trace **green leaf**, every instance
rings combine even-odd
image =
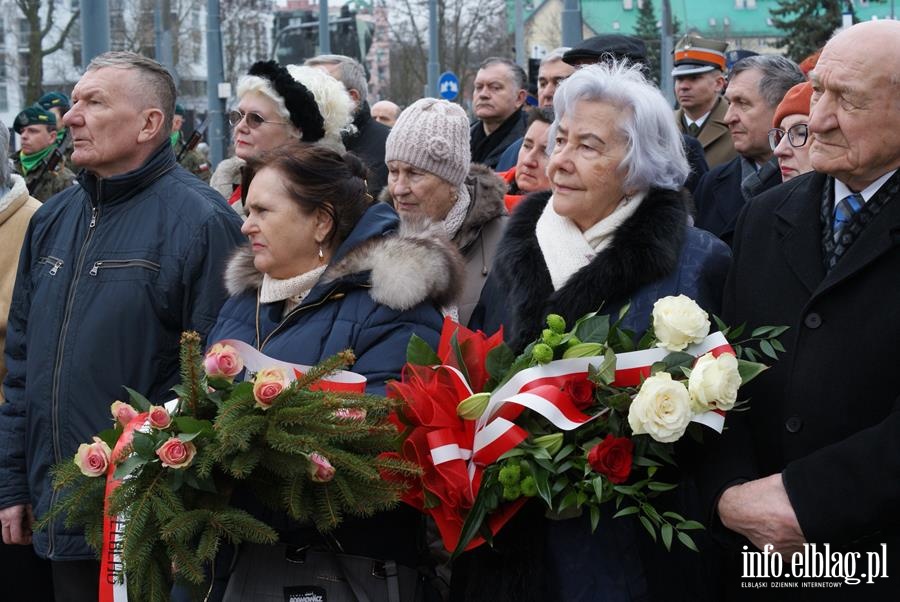
[[[755,329],[751,332],[751,337],[755,338],[757,337],[761,337],[767,334],[775,328],[771,326],[763,326]]]
[[[618,518],[631,515],[638,513],[639,509],[637,506],[629,506],[624,508],[616,513],[612,518]]]
[[[763,353],[767,356],[775,360],[778,360],[777,354],[773,348],[772,344],[767,340],[762,340],[760,343],[760,348]]]
[[[600,365],[596,370],[597,377],[605,384],[609,385],[613,383],[615,379],[616,363],[616,355],[614,351],[607,347],[607,348],[604,354],[604,358]]]
[[[746,357],[751,361],[757,361],[757,353],[752,349],[748,347],[745,347],[744,350]]]
[[[598,476],[591,480],[591,482],[596,498],[598,502],[602,501],[604,485],[604,480],[602,476]]]
[[[667,550],[671,550],[671,546],[673,533],[673,527],[668,523],[664,523],[661,528],[661,538],[664,545]]]
[[[636,495],[638,491],[636,487],[628,485],[629,486],[623,485],[615,485],[614,488],[615,491],[624,495]]]
[[[426,341],[417,335],[413,334],[407,346],[406,356],[408,363],[423,366],[430,366],[440,364],[440,360],[435,352]]]
[[[678,484],[672,484],[657,482],[649,482],[648,487],[651,491],[662,492],[669,491],[676,488]]]
[[[609,319],[609,315],[596,315],[578,323],[574,331],[574,335],[584,343],[602,343],[606,342],[610,328]]]
[[[116,427],[102,431],[96,435],[109,446],[112,451],[114,449],[123,431],[121,426],[117,425]]]
[[[141,412],[149,411],[152,404],[142,395],[136,391],[128,387],[122,387],[128,392],[130,399],[130,404]]]
[[[690,549],[696,552],[699,551],[696,546],[692,538],[686,533],[679,531],[677,535],[678,538],[681,543]]]
[[[715,324],[718,330],[724,334],[727,339],[728,335],[728,327],[718,316],[714,315],[712,317]]]
[[[194,433],[212,436],[213,434],[213,426],[211,422],[207,420],[199,420],[190,416],[181,416],[173,418],[173,422],[178,431],[182,433]]]
[[[638,516],[641,523],[651,536],[655,542],[657,540],[657,536],[656,531],[651,521],[645,516]]]
[[[513,364],[516,358],[515,354],[504,342],[489,351],[486,357],[486,368],[490,376],[498,380],[502,378]]]
[[[785,349],[781,342],[777,339],[771,339],[770,342],[772,346],[776,351],[781,352],[785,352]]]
[[[770,333],[768,338],[773,339],[780,336],[790,328],[790,326],[782,326],[774,327]]]
[[[622,349],[623,352],[628,352],[634,350],[634,343],[631,337],[623,330],[617,330],[616,333],[618,346]]]
[[[567,444],[559,451],[553,461],[558,464],[564,459],[570,455],[576,448],[574,444]],[[556,472],[562,472],[560,469]]]
[[[135,455],[132,455],[116,468],[114,475],[114,479],[122,479],[131,474],[134,470],[148,462],[148,460]]]
[[[684,517],[677,513],[672,511],[667,511],[662,513],[662,516],[668,518],[682,522],[685,520]]]
[[[177,436],[178,439],[183,442],[187,442],[191,441],[197,437],[201,433],[197,432],[191,433],[179,433]]]
[[[736,340],[742,335],[746,328],[746,324],[745,323],[731,329],[728,336],[728,341]]]
[[[135,453],[145,459],[152,459],[155,457],[156,441],[152,436],[138,431],[133,432],[133,438],[132,442]]]
[[[590,507],[590,515],[591,531],[593,534],[596,530],[601,516],[599,507],[592,505]]]
[[[667,367],[665,363],[660,361],[652,363],[650,367],[650,372],[651,376],[661,372],[667,372]]]
[[[548,506],[552,506],[552,498],[551,489],[549,483],[549,472],[542,470],[534,470],[533,475],[539,496]]]
[[[738,370],[741,377],[742,385],[745,385],[768,368],[765,365],[760,363],[739,359],[738,362]]]
[[[462,527],[457,546],[451,555],[451,560],[454,559],[463,552],[471,540],[478,534],[485,519],[490,511],[485,502],[485,496],[478,495]]]
[[[693,520],[681,521],[677,526],[676,526],[678,530],[689,530],[706,529],[701,523]]]

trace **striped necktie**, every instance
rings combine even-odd
[[[695,122],[688,125],[688,132],[691,136],[696,137],[699,133],[699,132],[701,128],[702,127]]]
[[[836,205],[834,211],[833,230],[833,234],[835,242],[839,242],[841,234],[845,227],[851,220],[854,214],[860,210],[864,205],[864,201],[860,194],[855,193],[843,198]]]

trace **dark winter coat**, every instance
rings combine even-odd
[[[472,151],[472,162],[484,165],[492,169],[496,169],[502,155],[509,146],[523,137],[526,131],[527,115],[522,109],[517,109],[500,127],[489,135],[485,135],[482,120],[477,120],[470,128],[470,147]]]
[[[495,173],[483,165],[472,164],[464,184],[468,190],[471,201],[462,225],[452,240],[464,258],[465,264],[464,280],[456,298],[460,324],[467,325],[478,301],[493,264],[497,248],[502,236],[507,220],[504,198],[505,188],[503,180]],[[382,193],[379,200],[394,205],[387,188]]]
[[[301,304],[282,319],[283,302],[260,304],[256,296],[264,276],[254,268],[252,252],[243,247],[229,261],[226,282],[231,297],[223,307],[208,342],[234,338],[251,344],[268,356],[284,361],[312,365],[344,349],[352,349],[358,359],[350,369],[368,378],[367,392],[384,394],[386,380],[399,378],[410,337],[415,333],[436,348],[442,325],[440,307],[452,302],[462,276],[461,260],[452,245],[432,227],[399,223],[396,212],[384,203],[371,206],[336,252],[329,267]],[[419,559],[424,522],[423,516],[405,505],[371,519],[351,519],[331,533],[346,553],[390,560],[415,568]],[[327,545],[315,531],[289,524],[284,516],[259,508],[257,503],[239,491],[236,503],[246,506],[279,530],[284,541],[300,545]],[[227,580],[227,574],[217,574],[217,579]],[[223,558],[216,562],[228,564]]]
[[[390,128],[372,118],[370,112],[368,102],[362,104],[354,117],[354,124],[357,129],[356,133],[343,135],[342,140],[346,150],[352,152],[360,158],[369,170],[367,184],[369,193],[376,198],[387,183],[388,171],[385,162],[385,147]]]
[[[837,264],[827,274],[823,266],[821,206],[828,177],[810,172],[756,198],[743,211],[735,235],[734,260],[724,294],[724,317],[732,324],[747,322],[748,330],[763,325],[787,325],[791,328],[780,338],[787,352],[743,391],[750,399],[749,411],[728,414],[721,451],[711,453],[707,486],[712,501],[728,483],[759,478],[780,472],[789,498],[807,541],[842,552],[863,552],[855,574],[866,572],[866,552],[880,550],[880,543],[886,543],[890,578],[829,591],[827,596],[810,589],[814,600],[897,600],[900,559],[900,389],[893,377],[900,360],[900,171],[884,184],[877,195],[889,195],[890,200],[867,224]],[[739,564],[727,575],[728,581],[740,581]]]
[[[51,490],[49,468],[55,463],[72,460],[79,445],[111,425],[110,404],[125,395],[122,385],[130,386],[158,404],[172,398],[171,387],[178,381],[179,339],[185,329],[208,334],[227,295],[220,281],[225,260],[242,240],[240,219],[216,192],[178,165],[168,138],[141,168],[103,180],[83,170],[78,183],[53,197],[34,214],[23,244],[9,319],[6,351],[7,375],[4,385],[7,402],[0,407],[0,508],[29,502],[38,517],[46,513],[56,496]],[[63,528],[61,522],[33,535],[37,553],[54,561],[95,558],[78,530]]]
[[[559,313],[570,324],[583,315],[601,308],[604,314],[616,315],[621,307],[630,302],[630,309],[623,322],[624,328],[640,333],[647,329],[654,301],[664,296],[682,294],[690,296],[709,312],[718,312],[722,287],[730,261],[730,252],[722,242],[707,233],[687,225],[687,212],[682,194],[669,191],[651,190],[633,215],[619,227],[611,244],[571,278],[560,290],[555,292],[535,234],[537,222],[551,196],[550,192],[534,193],[522,201],[511,218],[499,247],[493,273],[485,287],[478,312],[484,311],[480,324],[486,332],[494,332],[502,323],[506,341],[519,351],[539,335],[543,327],[543,318],[549,313]]]
[[[400,226],[397,214],[390,206],[380,203],[370,207],[335,253],[331,265],[300,305],[283,318],[283,302],[264,304],[258,302],[257,293],[264,275],[254,268],[252,252],[244,246],[230,260],[226,276],[226,285],[231,296],[222,308],[215,326],[210,333],[210,343],[231,337],[252,344],[268,356],[293,363],[314,364],[348,348],[354,351],[358,361],[350,369],[367,377],[369,392],[383,393],[386,380],[398,377],[405,360],[406,346],[412,334],[417,334],[436,347],[442,325],[441,306],[451,303],[459,287],[461,272],[456,251],[431,228],[418,231],[415,226],[405,226],[398,236],[394,231]]]
[[[718,312],[722,287],[731,260],[728,247],[710,234],[688,226],[687,210],[681,193],[651,189],[635,213],[618,228],[611,244],[580,270],[559,290],[555,292],[535,234],[537,222],[551,196],[549,192],[532,194],[521,202],[511,217],[481,302],[485,319],[484,330],[490,334],[503,324],[507,342],[518,351],[540,334],[546,314],[560,313],[570,325],[584,314],[598,310],[616,316],[625,303],[631,304],[622,326],[641,334],[648,326],[653,304],[661,296],[686,294],[711,313]],[[510,599],[623,602],[638,600],[701,600],[703,588],[696,557],[668,555],[645,535],[637,521],[602,518],[596,537],[591,535],[587,518],[549,522],[532,508],[514,519],[498,540],[497,553],[484,548],[460,563],[460,572],[466,583],[453,587],[466,600]],[[681,590],[671,593],[670,573],[680,573]],[[489,581],[497,586],[484,589],[484,595],[475,594],[471,586]]]
[[[727,163],[715,167],[701,178],[694,193],[694,202],[697,213],[695,223],[697,227],[711,232],[730,245],[738,216],[745,203],[741,190],[742,167],[740,154]],[[759,194],[782,183],[780,172],[776,170],[764,182],[757,192]]]

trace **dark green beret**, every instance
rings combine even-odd
[[[56,128],[56,118],[54,114],[39,105],[33,105],[28,107],[18,114],[14,121],[14,129],[19,135],[24,128],[30,125],[47,125]]]
[[[48,110],[52,108],[59,108],[66,112],[70,107],[70,102],[68,97],[64,94],[60,92],[48,92],[39,98],[38,103],[43,108]]]
[[[179,104],[176,103],[175,108],[175,115],[185,116],[185,110],[183,106]]]

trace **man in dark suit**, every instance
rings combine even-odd
[[[711,455],[706,482],[721,524],[752,542],[742,553],[769,545],[782,554],[785,570],[796,582],[814,543],[819,554],[830,547],[829,566],[833,567],[836,552],[843,560],[854,558],[857,586],[839,577],[840,589],[790,589],[791,599],[840,600],[896,600],[900,585],[900,391],[894,376],[900,359],[900,139],[900,21],[858,23],[828,42],[811,77],[814,90],[809,124],[812,164],[817,173],[808,173],[758,197],[743,210],[734,239],[734,259],[724,298],[724,315],[729,324],[747,323],[749,331],[762,325],[790,325],[782,340],[786,353],[741,393],[751,399],[748,412],[729,414],[719,450]],[[747,576],[735,569],[727,577],[732,584]],[[809,577],[822,582],[822,566]],[[770,588],[765,599],[781,599]]]
[[[696,226],[708,230],[730,244],[736,219],[743,205],[756,195],[781,183],[781,177],[768,140],[768,134],[776,108],[790,88],[805,79],[797,65],[788,59],[772,55],[748,57],[738,62],[733,68],[725,95],[729,105],[724,117],[729,129],[737,157],[710,170],[700,181],[694,194],[697,211]]]

